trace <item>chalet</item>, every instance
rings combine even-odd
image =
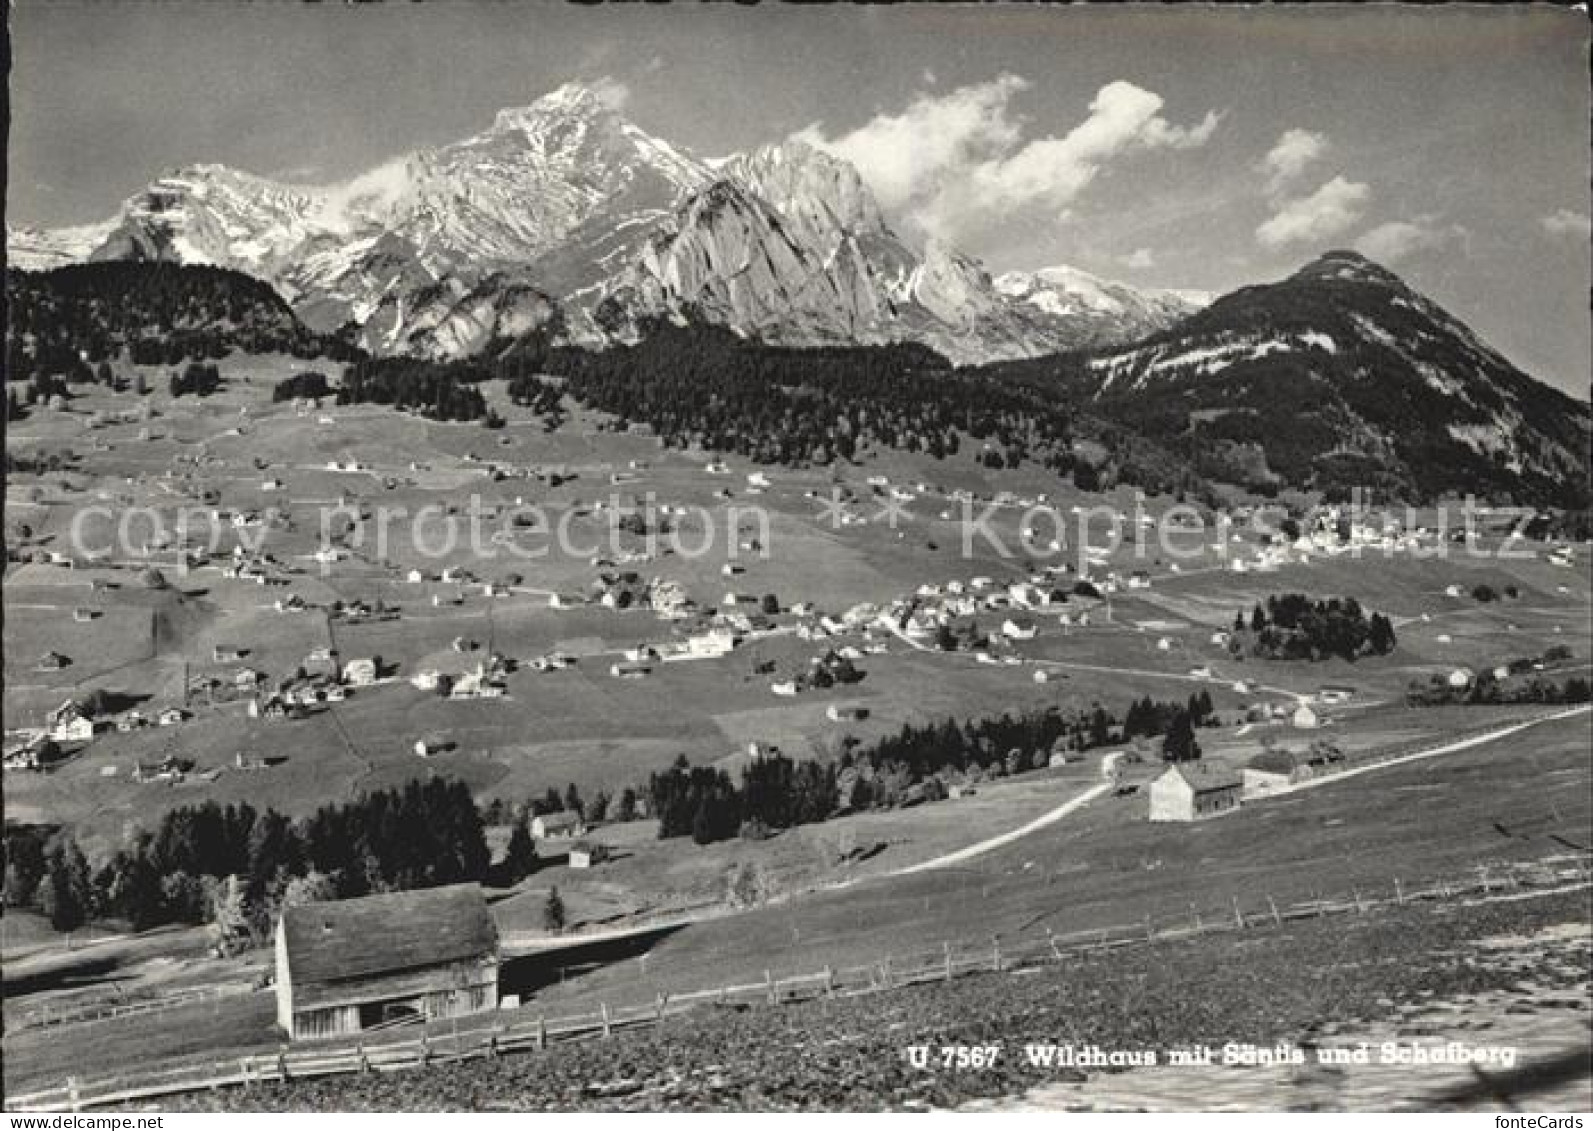
[[[737,642],[737,637],[733,632],[723,629],[714,629],[688,637],[685,646],[686,654],[699,657],[713,657],[724,656],[733,650]]]
[[[191,763],[185,763],[174,756],[169,755],[160,761],[152,763],[139,762],[134,765],[133,780],[141,783],[157,781],[180,782]]]
[[[867,719],[870,713],[868,708],[854,705],[831,704],[826,710],[826,714],[829,719],[836,722],[853,721],[861,721]]]
[[[434,669],[426,669],[415,673],[409,681],[419,690],[429,692],[445,692],[452,678]]]
[[[357,686],[367,686],[375,683],[377,676],[377,661],[373,658],[360,658],[349,661],[343,669],[342,678],[345,684]]]
[[[558,839],[579,836],[585,832],[585,825],[579,813],[567,810],[539,815],[533,818],[530,829],[533,836],[538,839]]]
[[[87,741],[93,738],[96,728],[93,720],[82,714],[75,711],[53,722],[49,736],[57,741]]]
[[[467,884],[287,907],[278,922],[275,937],[277,1023],[291,1039],[345,1036],[396,1023],[454,1018],[494,1010],[498,1005],[498,940],[496,928],[478,885]]]
[[[568,856],[569,866],[573,869],[586,869],[609,860],[609,850],[606,845],[590,842],[580,842],[570,848]]]
[[[1037,626],[1033,621],[1025,617],[1007,618],[1002,625],[1002,632],[1008,639],[1017,640],[1031,640],[1036,636]]]
[[[1227,768],[1212,767],[1199,763],[1178,763],[1170,767],[1150,784],[1149,819],[1154,822],[1189,821],[1215,816],[1240,807],[1244,782],[1240,774]]]

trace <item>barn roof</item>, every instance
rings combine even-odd
[[[1216,766],[1204,763],[1186,763],[1176,763],[1172,768],[1191,786],[1196,794],[1242,787],[1242,779],[1239,772],[1227,766]]]
[[[554,829],[573,828],[581,823],[580,815],[571,810],[562,810],[540,815],[541,826],[546,829]]]
[[[290,975],[296,985],[321,983],[448,963],[484,955],[496,949],[497,930],[478,884],[464,884],[288,907],[282,915]]]

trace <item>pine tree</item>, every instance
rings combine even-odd
[[[566,925],[566,911],[565,906],[556,886],[550,890],[543,911],[543,920],[545,929],[552,934],[562,932]]]
[[[537,868],[537,854],[527,821],[523,815],[515,822],[506,850],[505,869],[511,882],[517,882],[532,874]]]

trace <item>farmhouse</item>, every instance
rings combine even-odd
[[[1240,806],[1243,788],[1242,776],[1230,769],[1209,767],[1201,764],[1181,763],[1172,766],[1150,784],[1149,819],[1154,822],[1189,821],[1214,816]]]
[[[561,838],[581,835],[586,830],[580,814],[573,811],[565,810],[536,816],[531,823],[531,834],[538,839],[546,839]]]
[[[453,1018],[493,1010],[498,1006],[498,934],[478,885],[469,884],[288,907],[278,921],[275,939],[277,1023],[293,1039],[350,1035],[387,1023]]]
[[[358,686],[366,686],[374,683],[377,676],[377,661],[372,658],[358,658],[350,661],[343,669],[343,681],[348,684]]]

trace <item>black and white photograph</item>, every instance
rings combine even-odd
[[[1182,1117],[1195,1113],[1469,1113],[1491,1128],[1581,1128],[1593,1107],[1593,154],[1587,7],[1551,4],[574,3],[11,0],[6,166],[1,1059],[7,1128],[177,1129],[317,1113],[829,1113]]]

